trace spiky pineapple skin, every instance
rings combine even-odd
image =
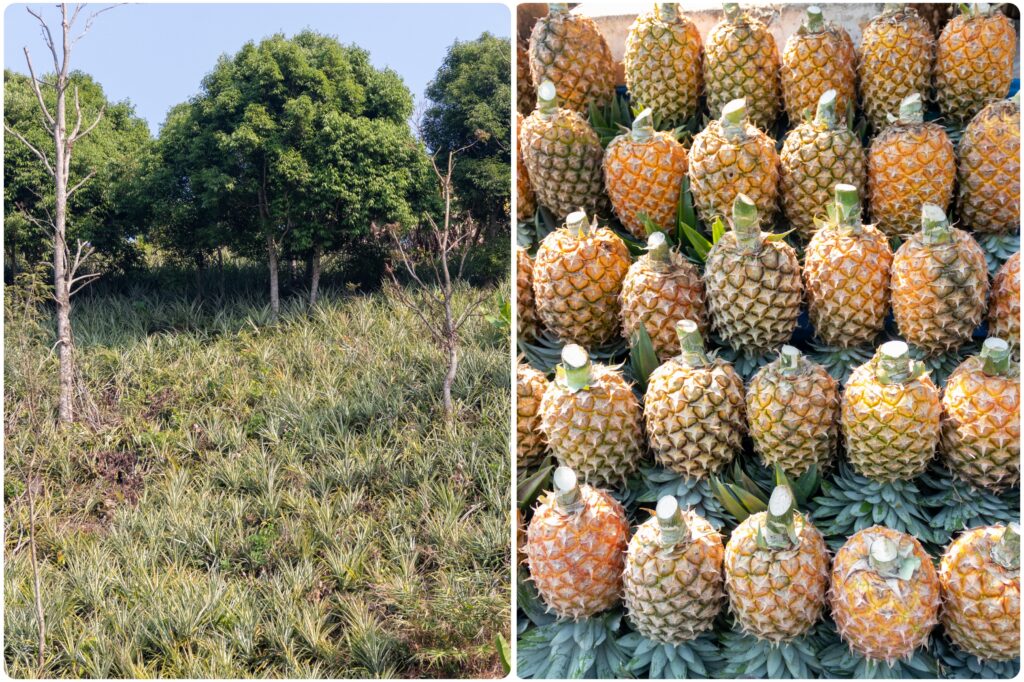
[[[622,574],[629,533],[629,526],[622,506],[606,492],[581,484],[580,493],[585,507],[577,514],[565,515],[558,509],[553,494],[545,495],[537,508],[527,530],[526,554],[531,577],[546,605],[560,618],[578,620],[607,610],[619,603],[622,590]]]
[[[800,267],[795,251],[783,241],[769,241],[763,238],[760,249],[754,254],[742,254],[734,232],[730,231],[723,235],[710,251],[706,263],[704,275],[706,298],[713,328],[733,349],[765,351],[774,349],[790,340],[796,327],[801,305],[802,289]]]
[[[590,103],[600,107],[611,103],[615,89],[615,67],[608,44],[593,19],[587,16],[556,11],[538,19],[532,30],[529,45],[529,58],[532,81],[536,87],[548,79],[554,83],[561,106],[579,112],[586,112]]]
[[[841,636],[854,651],[872,660],[894,661],[909,655],[919,646],[924,645],[936,623],[940,599],[940,584],[933,562],[915,537],[880,526],[873,526],[853,534],[834,557],[831,578],[830,602],[834,619]],[[855,570],[866,562],[871,543],[879,537],[887,537],[901,547],[910,544],[921,563],[909,581],[900,581],[900,591],[895,591],[886,581],[871,570]]]
[[[777,359],[758,370],[749,382],[746,393],[746,411],[750,434],[756,451],[766,466],[779,465],[788,475],[799,476],[816,464],[820,472],[830,465],[837,449],[840,398],[838,384],[824,368],[801,356],[799,362],[799,373],[788,376],[781,368],[781,360]]]
[[[795,513],[794,524],[798,545],[787,549],[764,549],[757,546],[758,529],[763,527],[767,516],[766,511],[749,516],[731,534],[725,552],[726,587],[731,609],[743,630],[761,639],[777,643],[789,641],[807,632],[818,620],[824,606],[829,580],[829,554],[822,535],[803,514]]]
[[[653,10],[639,15],[631,26],[626,39],[623,61],[625,77],[634,107],[643,108],[650,107],[661,116],[664,123],[670,126],[679,126],[695,115],[702,86],[702,48],[700,36],[695,23],[678,13],[673,21],[661,16],[660,7]]]
[[[1016,252],[998,270],[992,283],[990,304],[988,314],[991,335],[1007,341],[1015,351],[1019,353],[1020,341],[1020,252]]]
[[[968,340],[985,315],[989,283],[984,251],[967,232],[950,227],[951,239],[947,244],[927,245],[919,232],[903,243],[894,255],[891,282],[891,301],[897,326],[904,339],[929,353],[944,353],[959,346]]]
[[[516,185],[517,189],[516,210],[516,220],[520,222],[531,220],[536,211],[536,199],[522,155],[520,154],[517,160],[516,169]],[[517,112],[517,140],[521,141],[521,131],[523,119],[523,115]]]
[[[707,318],[702,281],[696,267],[677,252],[670,253],[670,264],[661,264],[645,254],[631,265],[625,277],[621,296],[623,335],[628,341],[642,323],[645,327],[659,360],[664,361],[678,353],[679,345],[676,329],[676,322],[689,319],[697,323],[702,335],[707,332]]]
[[[875,226],[863,225],[857,233],[847,233],[834,226],[826,225],[813,236],[804,253],[803,278],[810,320],[818,337],[827,344],[835,347],[848,348],[872,342],[881,332],[890,309],[889,286],[893,254],[887,238]]]
[[[519,361],[516,368],[517,412],[516,426],[517,432],[516,448],[517,458],[517,466],[525,468],[537,463],[545,451],[545,440],[541,425],[540,405],[549,383],[543,373]]]
[[[943,392],[942,451],[945,462],[956,476],[978,487],[999,491],[1018,484],[1020,477],[1020,376],[1016,364],[1012,362],[1009,376],[989,376],[983,371],[984,361],[976,355],[964,360],[949,377]]]
[[[723,134],[721,123],[716,119],[695,136],[689,159],[691,189],[695,206],[704,222],[710,225],[714,216],[727,214],[739,192],[748,195],[755,203],[759,213],[766,222],[771,220],[777,210],[780,164],[774,141],[750,123],[745,124],[745,137],[739,141],[731,141]]]
[[[840,119],[846,115],[848,107],[854,104],[856,96],[856,54],[851,40],[845,29],[831,22],[825,22],[826,29],[818,33],[805,33],[799,30],[790,36],[785,45],[782,57],[781,73],[781,84],[785,108],[792,122],[801,121],[807,115],[813,115],[820,96],[831,88],[837,90],[836,114]]]
[[[533,264],[533,288],[538,316],[542,324],[562,341],[576,343],[588,348],[598,347],[620,335],[620,296],[623,280],[631,262],[628,250],[620,238],[607,228],[599,228],[583,238],[573,234],[564,227],[546,235],[538,250]]]
[[[598,486],[620,486],[638,466],[642,455],[641,408],[629,385],[617,371],[604,365],[592,365],[592,382],[588,387],[573,393],[559,376],[549,383],[540,405],[541,427],[550,448],[560,464],[572,468],[581,479]]]
[[[536,310],[533,289],[533,261],[526,250],[517,246],[516,250],[517,324],[517,334],[520,338],[533,339],[537,337],[539,330],[539,323]]]
[[[882,384],[875,376],[878,360],[877,356],[854,370],[846,383],[841,404],[841,421],[849,461],[858,472],[870,479],[880,482],[911,479],[923,472],[934,455],[940,438],[941,404],[938,390],[926,374],[902,384]]]
[[[571,110],[560,108],[548,116],[535,110],[522,124],[520,147],[522,157],[538,202],[549,209],[560,219],[581,208],[589,213],[599,213],[605,204],[602,164],[604,151],[597,135],[583,117]]]
[[[710,628],[724,601],[722,570],[724,550],[721,537],[706,520],[692,511],[684,511],[683,515],[688,530],[688,539],[668,550],[660,544],[660,532],[657,519],[653,517],[639,526],[628,546],[624,575],[624,599],[630,620],[640,634],[656,642],[677,645],[694,639]]]
[[[936,123],[895,123],[884,129],[872,142],[868,156],[868,180],[871,215],[879,229],[888,236],[904,236],[916,230],[920,222],[921,205],[927,201],[947,211],[952,199],[956,174],[956,159],[953,146],[944,129]]]
[[[722,21],[709,32],[705,41],[704,76],[707,105],[712,119],[720,118],[723,107],[734,99],[746,98],[749,120],[760,129],[767,130],[773,126],[781,106],[780,58],[775,39],[764,23],[751,17],[745,17],[739,22]]]
[[[536,103],[536,93],[530,72],[528,46],[521,41],[517,41],[516,65],[517,69],[516,83],[517,107],[517,112],[523,116],[527,116],[534,110]]]
[[[704,367],[690,367],[676,357],[665,362],[651,373],[644,401],[643,413],[649,445],[658,463],[689,478],[701,479],[715,473],[731,461],[742,448],[742,438],[746,430],[743,381],[729,363],[717,358]]]
[[[947,634],[958,647],[983,660],[1011,660],[1020,655],[1020,571],[1005,568],[990,558],[991,549],[998,541],[1004,528],[993,526],[976,528],[965,531],[948,547],[941,560],[939,575],[942,587],[943,603],[940,618]]]
[[[858,73],[863,111],[876,132],[888,127],[888,115],[897,115],[902,99],[916,92],[926,99],[930,92],[935,48],[934,36],[929,23],[908,7],[894,12],[887,12],[873,19],[863,30],[858,63]]]
[[[955,17],[946,24],[938,40],[936,53],[935,82],[939,107],[943,114],[955,121],[967,121],[991,100],[1006,97],[1012,82],[1016,37],[1012,22],[1004,15],[998,12],[989,15],[972,17],[964,14]]]
[[[964,226],[980,233],[1010,233],[1020,230],[1020,108],[1011,101],[998,101],[988,105],[972,119],[963,134],[958,149],[959,212]]]
[[[637,239],[647,239],[647,230],[640,216],[644,214],[659,228],[666,230],[674,228],[681,184],[687,169],[687,156],[685,148],[670,132],[656,132],[646,141],[636,141],[629,132],[616,137],[609,144],[605,152],[603,165],[607,194],[620,221]]]

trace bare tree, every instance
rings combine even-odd
[[[70,315],[72,296],[99,275],[79,270],[94,251],[89,244],[78,240],[73,257],[67,241],[66,230],[68,201],[94,174],[93,170],[69,188],[70,164],[75,143],[94,129],[99,123],[105,111],[101,108],[94,120],[83,128],[83,117],[77,85],[73,87],[74,124],[69,132],[67,124],[67,92],[72,86],[70,79],[70,60],[72,48],[90,29],[95,18],[112,7],[104,8],[88,15],[83,29],[77,36],[73,35],[73,28],[85,5],[77,4],[69,12],[68,4],[60,4],[61,32],[59,45],[42,15],[31,7],[25,8],[40,24],[44,41],[52,57],[54,72],[52,83],[37,77],[27,46],[24,52],[32,86],[39,105],[44,127],[55,143],[53,157],[29,142],[25,136],[4,122],[4,129],[22,143],[37,157],[53,180],[55,187],[55,204],[53,213],[47,212],[45,220],[30,216],[31,220],[52,230],[54,237],[53,272],[54,280],[54,295],[57,311],[57,347],[59,362],[59,422],[66,423],[73,421],[76,372]],[[56,95],[54,109],[48,108],[42,92],[43,87],[53,89]]]

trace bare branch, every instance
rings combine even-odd
[[[76,124],[76,131],[69,137],[68,142],[69,145],[73,145],[77,140],[89,134],[100,122],[105,112],[105,104],[103,104],[100,109],[93,123],[87,127],[84,131],[78,133]]]
[[[21,202],[15,204],[16,207],[25,217],[27,219],[38,227],[50,230],[55,230],[55,225],[49,210],[43,207],[43,209],[47,216],[47,221],[44,221],[32,215]]]
[[[50,162],[47,158],[44,153],[31,144],[24,136],[4,121],[4,129],[8,132],[13,135],[33,153],[43,164],[47,171],[51,176],[55,176],[55,172]]]
[[[28,68],[33,89],[44,117],[44,126],[48,131],[52,133],[55,127],[55,119],[46,106],[40,87],[40,83],[45,83],[36,77],[30,55],[27,47],[23,48]]]
[[[77,191],[90,179],[95,176],[96,172],[95,170],[90,170],[89,173],[67,191],[67,197],[70,201],[71,196]]]
[[[82,275],[72,281],[69,285],[69,298],[75,296],[80,291],[93,281],[101,277],[101,273],[90,273],[86,275]],[[83,281],[78,286],[74,286],[78,281]]]
[[[41,15],[30,7],[26,7],[26,10],[41,24],[44,41],[51,53],[55,72],[59,73],[61,71],[60,62],[57,55],[55,43],[49,27],[47,23]],[[25,49],[26,57],[28,55],[26,47]]]
[[[72,46],[76,43],[89,32],[92,27],[94,20],[101,14],[117,7],[119,5],[110,5],[90,14],[87,18],[85,25],[81,33],[72,41]],[[76,11],[76,17],[77,15],[77,9]],[[74,19],[72,21],[73,24]]]

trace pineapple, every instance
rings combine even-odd
[[[943,114],[954,121],[968,121],[991,100],[1005,98],[1011,85],[1016,48],[1016,35],[1011,21],[999,11],[988,11],[993,7],[986,4],[983,12],[978,4],[964,5],[966,12],[955,17],[945,25],[938,40],[935,71],[935,82],[939,107]]]
[[[516,389],[517,393],[516,414],[516,425],[517,435],[516,442],[517,466],[523,468],[531,466],[539,462],[545,449],[545,441],[541,427],[540,404],[548,386],[548,381],[543,373],[520,361],[516,367]]]
[[[767,511],[751,515],[732,532],[725,551],[725,570],[727,591],[731,608],[742,629],[758,638],[777,643],[789,641],[807,632],[821,617],[829,581],[829,554],[821,533],[796,508],[796,500],[788,486],[777,486],[771,495]]]
[[[516,212],[516,221],[523,222],[532,219],[536,211],[536,199],[529,178],[528,172],[520,154],[517,160],[516,169],[516,185],[517,189]],[[521,130],[523,119],[523,115],[517,112],[517,140],[521,140]]]
[[[578,485],[574,471],[560,466],[554,473],[555,491],[543,497],[528,527],[525,551],[531,577],[542,599],[558,617],[575,620],[591,616],[611,608],[619,603],[622,586],[622,574],[629,532],[629,526],[622,506],[606,492],[587,485]]]
[[[617,215],[624,226],[637,238],[646,238],[647,230],[641,216],[646,216],[657,228],[665,230],[674,228],[681,184],[687,171],[687,155],[685,149],[672,133],[654,131],[651,108],[647,108],[637,116],[632,125],[632,131],[614,138],[605,150],[603,166],[608,196]]]
[[[857,189],[852,185],[840,184],[835,186],[835,202],[831,208],[829,220],[819,229],[805,249],[803,275],[810,319],[817,336],[832,347],[848,348],[872,342],[882,330],[889,310],[889,285],[893,254],[887,239],[876,227],[862,223]]]
[[[721,469],[742,449],[742,438],[745,431],[743,381],[730,364],[720,358],[710,359],[706,354],[698,325],[693,320],[684,320],[676,324],[682,353],[658,367],[649,376],[643,411],[650,446],[658,463],[689,478],[705,478]]]
[[[851,374],[842,397],[841,420],[849,461],[860,474],[878,482],[912,479],[924,471],[934,455],[940,436],[941,405],[938,390],[925,373],[923,365],[910,359],[908,345],[901,341],[891,341],[881,345],[874,357]]]
[[[724,106],[721,117],[695,136],[690,152],[690,180],[694,203],[704,221],[710,224],[713,217],[729,210],[738,194],[743,193],[752,198],[767,222],[776,212],[780,167],[774,141],[746,119],[746,105],[744,99],[737,99]]]
[[[946,463],[956,476],[978,487],[999,491],[1018,484],[1020,476],[1020,376],[1018,364],[1011,362],[1009,346],[1005,340],[991,337],[984,342],[980,355],[965,359],[950,376],[943,391],[942,452]]]
[[[731,101],[744,98],[749,109],[748,115],[751,123],[763,130],[769,130],[774,124],[779,112],[781,99],[780,58],[775,39],[764,23],[743,13],[737,3],[727,2],[723,6],[725,18],[708,33],[704,46],[705,55],[703,72],[708,110],[712,119],[721,117],[723,107]]]
[[[895,319],[902,337],[927,353],[937,355],[953,350],[969,339],[985,314],[988,289],[988,271],[983,250],[968,233],[950,226],[943,211],[937,206],[926,203],[921,210],[922,229],[901,245],[894,255],[891,282],[891,301]]]
[[[810,5],[807,9],[807,16],[799,28],[787,40],[782,56],[781,83],[785,107],[791,122],[799,121],[813,112],[821,95],[829,89],[836,90],[836,115],[841,118],[851,115],[856,97],[856,54],[851,39],[845,30],[836,24],[824,20],[819,6]]]
[[[940,583],[931,559],[915,537],[881,526],[871,526],[852,535],[834,557],[831,578],[830,603],[837,630],[853,651],[869,659],[892,663],[899,659],[911,656],[919,646],[925,645],[936,623],[940,599]]]
[[[1019,354],[1020,340],[1020,252],[1018,251],[1005,262],[997,272],[992,284],[990,305],[988,315],[991,334],[1004,339],[1011,345],[1015,352]]]
[[[1014,522],[1006,526],[981,527],[965,531],[947,549],[942,558],[939,571],[943,602],[940,618],[947,634],[958,647],[983,660],[1012,660],[1020,655],[1020,525]]]
[[[949,206],[952,198],[956,172],[956,159],[953,146],[943,127],[935,123],[923,123],[923,107],[920,95],[915,93],[902,100],[898,120],[879,134],[872,142],[868,157],[868,179],[871,214],[877,225],[887,236],[902,236],[915,230],[923,203],[937,204],[944,212]]]
[[[732,230],[723,235],[712,248],[707,257],[704,276],[707,302],[713,328],[732,348],[762,351],[772,350],[789,341],[797,325],[802,293],[800,266],[794,249],[784,241],[761,232],[758,210],[750,198],[740,193],[733,204]]]
[[[539,246],[533,267],[533,288],[538,316],[543,325],[562,341],[598,346],[614,339],[620,335],[620,306],[619,297],[625,275],[632,261],[624,241],[607,228],[597,228],[596,218],[592,225],[584,212],[576,212],[569,215],[563,227],[548,234]]]
[[[516,246],[516,255],[517,272],[516,279],[517,337],[529,340],[537,338],[539,331],[539,326],[533,292],[533,262],[526,249]]]
[[[615,368],[592,364],[586,351],[578,345],[570,344],[562,350],[562,362],[556,369],[556,377],[548,386],[540,403],[541,429],[559,463],[572,468],[589,483],[601,486],[620,484],[638,467],[642,455],[641,408],[630,386]]]
[[[576,112],[558,107],[553,86],[549,80],[538,86],[538,108],[522,122],[520,143],[521,156],[538,201],[559,217],[581,209],[593,212],[603,209],[605,205],[602,171],[603,150],[598,136],[583,117]]]
[[[722,578],[723,546],[721,537],[706,520],[692,511],[680,511],[676,497],[666,496],[657,501],[656,516],[641,524],[629,542],[623,578],[625,604],[631,621],[641,635],[658,643],[678,645],[696,638],[711,627],[724,601]]]
[[[1001,234],[1018,232],[1020,227],[1020,115],[1019,93],[1011,100],[997,101],[988,105],[973,118],[965,130],[958,147],[959,213],[965,227],[979,233],[994,233]]]
[[[819,99],[815,119],[799,125],[787,134],[780,156],[781,170],[781,200],[783,211],[791,226],[805,239],[810,239],[815,229],[815,218],[824,215],[831,201],[833,188],[839,183],[851,184],[859,191],[863,191],[866,181],[865,153],[859,138],[844,124],[837,122],[835,115],[836,90],[827,90]]]
[[[766,466],[779,465],[788,475],[799,476],[816,464],[820,470],[828,467],[836,452],[838,438],[839,392],[838,384],[823,367],[810,361],[793,346],[783,345],[778,359],[764,366],[751,379],[746,390],[746,411],[750,434],[756,451]]]
[[[523,44],[523,41],[517,41],[516,67],[517,111],[523,116],[527,116],[534,110],[536,102],[536,93],[530,72],[528,46]]]
[[[529,58],[532,81],[538,86],[547,80],[553,82],[559,99],[566,108],[578,112],[586,112],[590,103],[602,108],[612,102],[615,89],[615,67],[608,44],[592,18],[570,13],[566,3],[549,3],[549,14],[538,19],[532,30],[529,45]]]
[[[682,125],[696,114],[702,87],[702,50],[700,34],[692,21],[679,12],[675,3],[658,3],[651,12],[639,15],[630,27],[626,40],[623,61],[625,77],[633,106],[640,108],[653,108],[665,124],[673,127]]]
[[[888,116],[897,111],[902,100],[909,95],[917,93],[923,98],[927,97],[930,89],[934,54],[934,35],[930,25],[912,7],[888,6],[880,16],[874,18],[863,30],[858,67],[861,97],[865,114],[875,131],[883,131],[888,125]]]
[[[648,252],[631,265],[625,277],[621,296],[623,335],[628,341],[643,323],[659,360],[663,362],[678,352],[676,325],[680,320],[689,319],[696,321],[702,334],[707,332],[707,325],[702,281],[696,267],[676,251],[670,250],[663,232],[654,232],[648,239]]]

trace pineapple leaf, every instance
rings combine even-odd
[[[712,225],[712,245],[716,244],[726,232],[725,224],[721,216],[716,216],[716,217]]]
[[[765,240],[770,242],[782,241],[796,230],[794,228],[782,233],[769,233]]]
[[[517,502],[519,509],[525,510],[532,506],[542,492],[551,486],[551,478],[554,468],[549,456],[536,471],[523,478],[517,485]]]
[[[636,330],[630,337],[630,364],[633,376],[638,382],[641,388],[646,391],[649,376],[659,365],[658,359],[656,355],[649,335],[644,324],[639,324]]]
[[[495,648],[502,668],[506,675],[511,672],[511,648],[509,643],[502,633],[498,633],[495,642]]]
[[[768,509],[766,503],[738,485],[723,482],[713,475],[711,481],[711,489],[716,498],[722,505],[737,521],[741,522],[751,515]]]
[[[699,262],[704,263],[713,244],[694,228],[685,223],[680,223],[679,227],[686,239],[686,243],[690,245],[693,254]]]
[[[642,212],[637,215],[645,229],[645,233],[648,237],[656,232],[662,231],[661,228],[656,225],[645,212]]]
[[[677,205],[677,231],[676,240],[678,244],[684,244],[684,237],[683,226],[696,226],[697,222],[696,212],[695,212],[689,178],[684,176],[680,185],[680,193]]]

